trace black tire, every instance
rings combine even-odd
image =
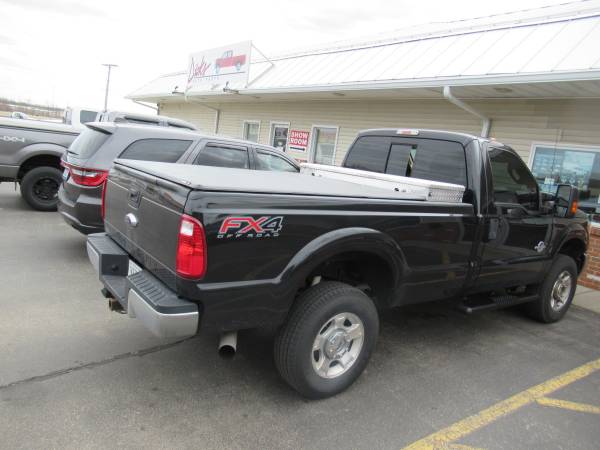
[[[528,313],[531,317],[543,323],[551,323],[556,322],[562,319],[568,310],[573,299],[577,284],[577,267],[575,261],[567,255],[558,255],[553,263],[544,280],[539,290],[539,299],[525,306]],[[564,289],[565,299],[563,302],[557,302],[555,295],[555,286],[559,281],[559,277],[564,276],[565,272],[569,274],[570,280],[570,287]]]
[[[275,339],[274,354],[276,366],[284,380],[305,397],[313,399],[330,397],[344,390],[352,384],[364,370],[376,343],[379,331],[379,320],[376,308],[371,299],[360,290],[341,282],[321,282],[300,295],[290,313],[286,322]],[[323,337],[324,333],[333,333],[329,339],[321,339],[324,343],[331,342],[332,348],[336,344],[340,352],[344,352],[339,361],[346,357],[352,358],[351,352],[358,352],[347,365],[347,369],[336,361],[327,366],[334,370],[345,370],[331,378],[326,378],[319,374],[313,366],[318,363],[316,356],[325,357],[326,353],[312,350],[317,335]],[[343,319],[344,315],[363,326],[362,339],[358,345],[358,338],[350,342],[342,338],[344,327],[354,326],[350,320],[343,322],[342,328],[337,328],[330,319],[337,317]],[[326,324],[334,328],[325,328]],[[340,348],[338,344],[348,349]]]
[[[56,211],[58,200],[58,190],[62,181],[62,175],[61,171],[53,167],[44,166],[32,169],[26,173],[21,181],[20,186],[21,194],[27,203],[33,208],[40,211]]]

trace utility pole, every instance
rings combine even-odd
[[[118,65],[114,64],[102,64],[102,65],[107,67],[108,68],[106,85],[105,96],[104,107],[104,111],[107,111],[108,98],[111,70],[114,67],[118,67]]]

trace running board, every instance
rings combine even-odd
[[[534,301],[538,299],[538,295],[521,296],[505,295],[504,296],[490,297],[478,297],[466,299],[458,305],[458,309],[466,314],[471,314],[483,311],[499,309],[517,305]]]

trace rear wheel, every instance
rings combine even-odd
[[[544,323],[550,323],[555,322],[563,318],[569,308],[576,290],[577,280],[577,269],[575,261],[571,258],[565,255],[558,255],[550,269],[540,288],[539,295],[539,299],[527,306],[529,315],[533,318]]]
[[[27,172],[21,181],[20,186],[22,196],[31,207],[37,210],[44,211],[54,211],[57,209],[58,197],[58,190],[62,180],[61,171],[53,167],[37,167]]]
[[[354,382],[366,367],[376,342],[379,330],[379,321],[377,311],[371,299],[358,289],[339,282],[322,282],[304,292],[298,299],[286,323],[280,331],[275,342],[275,363],[282,377],[303,396],[310,398],[325,398],[336,394],[344,390]]]

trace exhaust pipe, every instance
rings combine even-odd
[[[223,333],[220,338],[218,350],[219,355],[223,358],[227,359],[231,359],[235,355],[237,346],[237,331],[232,331],[234,332]]]
[[[126,313],[122,306],[117,300],[113,298],[109,298],[108,301],[108,307],[110,311],[116,312],[121,314],[125,314]]]

